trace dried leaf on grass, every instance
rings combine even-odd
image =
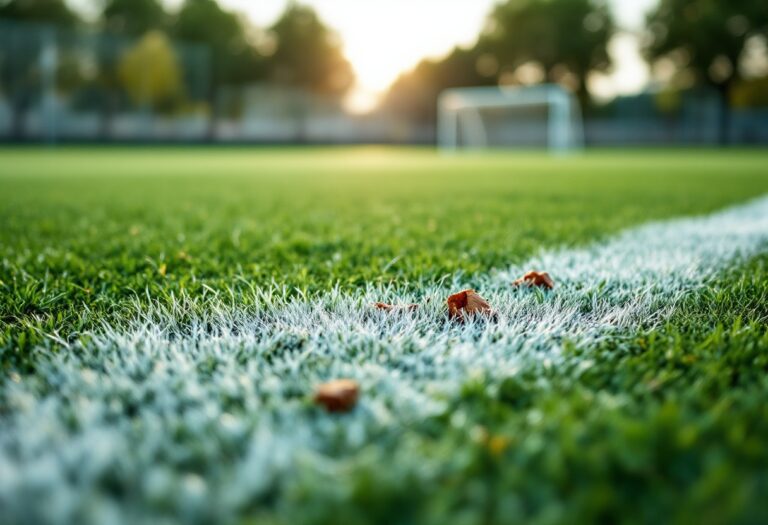
[[[520,278],[513,282],[513,286],[526,286],[530,287],[535,286],[542,287],[548,289],[552,289],[555,283],[549,274],[545,272],[530,271]]]
[[[359,394],[359,386],[356,381],[349,379],[338,379],[319,385],[315,392],[314,399],[315,403],[322,406],[329,412],[345,412],[351,410],[357,402]]]
[[[447,301],[449,317],[454,320],[464,320],[467,316],[482,315],[493,317],[495,314],[489,303],[475,291],[470,289],[459,292],[448,297]]]

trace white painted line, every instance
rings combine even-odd
[[[255,291],[255,308],[185,297],[169,308],[155,306],[141,311],[134,320],[89,335],[88,342],[57,353],[40,356],[37,374],[15,381],[5,377],[0,390],[4,407],[0,421],[0,522],[105,521],[128,510],[135,521],[152,516],[152,498],[166,497],[194,512],[213,512],[219,520],[295,475],[297,468],[327,468],[322,452],[341,445],[355,451],[378,433],[440,411],[449,397],[471,377],[500,378],[514,374],[523,366],[557,364],[563,338],[587,344],[632,329],[653,326],[670,315],[681,298],[705,286],[719,272],[766,249],[768,241],[768,197],[704,217],[659,222],[632,229],[608,241],[585,248],[546,251],[522,265],[465,281],[461,278],[413,294],[376,286],[352,295],[334,291],[310,300],[282,300],[276,290]],[[322,416],[306,402],[313,386],[327,378],[354,377],[364,386],[361,402],[355,412],[341,418]],[[472,286],[500,312],[498,322],[449,323],[445,320],[444,299],[449,293]],[[529,269],[548,270],[558,284],[552,293],[513,289],[509,283]],[[109,498],[104,477],[115,471],[134,489],[127,501],[119,504]],[[426,304],[416,314],[393,315],[370,308],[373,301]],[[219,472],[215,487],[186,471],[188,462]]]

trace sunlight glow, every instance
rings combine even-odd
[[[373,107],[392,82],[403,72],[411,68],[424,58],[436,58],[448,53],[455,45],[469,45],[474,42],[496,0],[301,0],[316,9],[321,18],[337,32],[344,45],[344,50],[357,75],[357,85],[347,98],[349,110],[363,112]],[[612,74],[604,75],[597,80],[601,97],[641,89],[647,80],[646,72],[640,69],[637,64],[636,37],[626,37],[612,50],[616,58],[628,58],[628,64],[619,63]],[[287,4],[287,0],[221,0],[225,4],[246,14],[258,26],[267,27],[278,17]],[[637,29],[642,23],[643,15],[657,0],[611,0],[620,26],[629,29]]]
[[[357,75],[357,84],[347,100],[349,109],[356,112],[363,112],[373,107],[378,99],[398,75],[414,66],[425,57],[440,57],[457,45],[467,45],[473,43],[492,4],[492,0],[421,0],[415,1],[393,0],[306,0],[305,3],[315,8],[322,19],[337,32],[343,43],[345,53]],[[255,2],[248,0],[224,0],[228,5],[245,13],[258,25],[266,26],[273,22],[285,6],[285,0]]]

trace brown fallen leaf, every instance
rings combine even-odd
[[[358,399],[359,393],[359,386],[356,381],[349,379],[338,379],[319,385],[316,390],[314,398],[315,403],[322,406],[329,412],[345,412],[351,410],[355,405]]]
[[[554,286],[554,282],[550,275],[546,272],[531,271],[513,282],[513,286],[529,286],[527,287],[536,286],[543,287],[551,290]]]
[[[376,309],[388,312],[403,312],[401,311],[413,312],[419,308],[419,304],[393,305],[381,302],[377,302],[372,305]]]
[[[466,316],[470,316],[478,314],[493,316],[494,313],[489,303],[472,289],[459,292],[448,297],[447,301],[449,317],[454,320],[464,320]]]

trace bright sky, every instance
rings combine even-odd
[[[472,44],[483,25],[486,16],[497,0],[301,0],[316,9],[321,18],[338,33],[344,44],[345,53],[355,70],[359,82],[348,100],[351,109],[363,111],[373,106],[377,99],[400,73],[411,68],[424,57],[438,57],[445,54],[458,44]],[[591,87],[598,96],[605,97],[636,92],[646,85],[648,78],[647,67],[639,56],[637,38],[631,34],[622,34],[610,45],[615,61],[615,70],[609,75],[602,75],[592,80]],[[272,23],[284,9],[288,0],[220,0],[224,4],[245,13],[259,26],[266,26]],[[630,31],[638,29],[642,26],[644,14],[658,0],[609,0],[613,7],[620,26]]]

